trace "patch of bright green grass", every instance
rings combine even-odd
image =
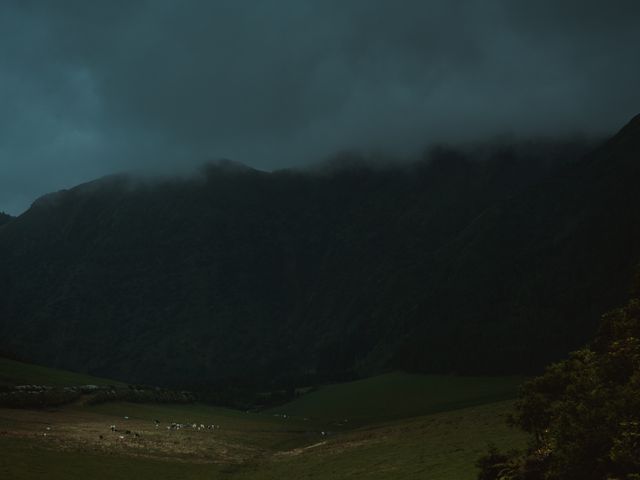
[[[342,422],[346,419],[350,422],[359,424],[403,418],[440,412],[499,401],[514,398],[518,387],[523,381],[522,377],[471,377],[410,374],[395,372],[352,382],[323,386],[316,391],[302,396],[287,404],[268,410],[272,413],[286,413],[287,415],[331,422]]]
[[[122,382],[61,370],[0,358],[0,385],[11,385],[32,384],[56,386],[73,386],[90,384],[97,385],[124,385]]]

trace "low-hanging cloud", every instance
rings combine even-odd
[[[406,155],[436,141],[471,141],[506,133],[524,136],[609,133],[640,111],[640,28],[640,3],[634,0],[609,1],[442,0],[393,2],[384,0],[232,0],[204,1],[132,0],[89,2],[83,0],[49,1],[18,0],[0,5],[0,209],[19,214],[38,195],[123,169],[167,171],[192,167],[208,159],[226,157],[263,169],[307,165],[342,149],[363,149]]]

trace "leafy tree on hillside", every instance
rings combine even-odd
[[[626,306],[605,315],[598,335],[590,345],[572,353],[567,360],[549,366],[544,374],[526,383],[517,404],[517,413],[511,420],[515,425],[532,434],[532,444],[526,452],[501,453],[493,449],[477,463],[481,470],[478,480],[558,480],[562,479],[599,480],[640,480],[640,300],[634,298]]]

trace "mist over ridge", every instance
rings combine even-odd
[[[188,2],[115,1],[96,4],[76,0],[60,3],[33,0],[5,2],[0,9],[0,96],[3,106],[0,116],[0,209],[18,215],[38,196],[119,171],[187,172],[209,158],[229,158],[264,171],[312,164],[343,150],[379,152],[392,157],[408,157],[435,143],[466,143],[508,134],[520,138],[573,135],[600,136],[612,134],[640,106],[640,84],[639,33],[634,21],[640,12],[637,2],[621,0],[604,9],[598,1],[486,2],[406,1],[400,8],[383,1],[315,1],[311,0]]]
[[[639,174],[640,117],[635,117],[620,132],[584,155],[585,143],[571,143],[528,146],[477,153],[440,148],[415,164],[370,164],[355,156],[342,157],[321,169],[265,172],[228,161],[206,165],[196,177],[144,180],[126,175],[114,175],[41,197],[30,209],[0,226],[0,349],[45,364],[129,381],[178,385],[192,382],[273,385],[322,381],[371,374],[391,368],[434,373],[530,373],[589,338],[601,314],[624,299],[640,254]]]

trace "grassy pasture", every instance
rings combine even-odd
[[[141,443],[129,437],[121,441],[106,428],[110,421],[123,426],[123,417],[92,412],[44,412],[30,419],[7,418],[7,411],[0,411],[0,454],[0,477],[27,480],[42,478],[63,479],[86,478],[121,478],[132,476],[140,480],[177,479],[284,479],[313,478],[334,480],[351,478],[374,479],[397,479],[472,480],[475,475],[474,462],[490,442],[504,448],[520,447],[527,440],[522,434],[507,427],[504,419],[512,406],[507,401],[378,424],[322,436],[318,432],[297,430],[284,420],[249,414],[247,419],[223,412],[200,412],[203,420],[227,422],[218,432],[181,432],[153,431],[148,420],[132,418],[124,425],[143,433]],[[143,406],[137,414],[151,417],[159,413],[153,405],[146,413]],[[42,437],[46,425],[51,425],[49,437]],[[188,411],[183,418],[194,419],[193,411]],[[171,414],[179,414],[179,407]]]
[[[30,440],[0,437],[0,479],[30,479],[69,480],[76,479],[109,480],[123,478],[166,480],[191,480],[212,478],[213,468],[210,464],[174,462],[117,455],[106,455],[98,453],[75,450],[70,451],[47,448]]]
[[[508,427],[505,422],[506,416],[511,411],[512,402],[506,401],[417,417],[354,429],[298,449],[274,455],[257,470],[255,478],[275,479],[280,478],[352,479],[461,480],[473,480],[476,474],[475,461],[482,454],[486,452],[488,444],[492,443],[504,449],[522,447],[528,439],[523,434]]]
[[[91,478],[95,480],[132,477],[138,480],[207,479],[255,480],[278,479],[399,479],[472,480],[475,476],[475,461],[491,442],[503,448],[519,447],[527,440],[522,434],[507,427],[504,421],[512,406],[511,400],[500,400],[512,396],[519,379],[513,378],[439,377],[392,373],[369,379],[323,387],[279,408],[260,413],[249,413],[203,405],[108,403],[95,406],[71,405],[47,410],[0,409],[0,478],[20,480]],[[34,379],[50,370],[20,364],[13,371],[5,361],[0,368],[3,378],[19,379],[21,383],[97,383],[96,379],[54,370],[50,378]],[[219,429],[198,431],[193,429],[167,430],[171,422],[220,425]],[[118,432],[111,432],[109,425],[116,425]]]

